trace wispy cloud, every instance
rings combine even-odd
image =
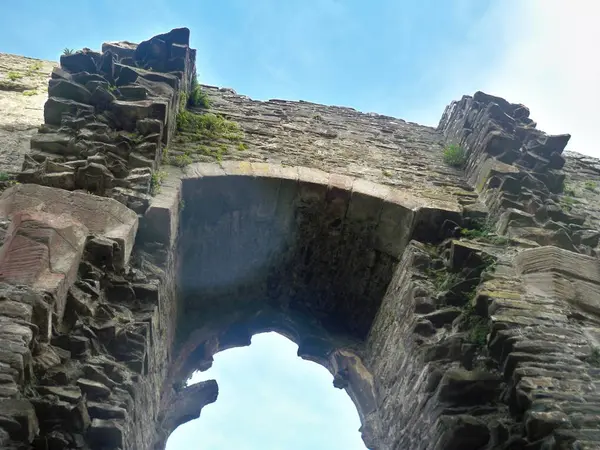
[[[415,120],[435,125],[445,105],[463,95],[481,90],[503,97],[512,102],[522,103],[530,108],[532,118],[538,122],[538,128],[550,133],[571,133],[572,137],[568,149],[600,157],[596,134],[598,111],[600,100],[600,63],[597,56],[600,39],[600,28],[596,23],[600,13],[600,4],[593,1],[566,2],[562,0],[504,0],[491,3],[483,15],[469,24],[468,39],[462,45],[448,50],[448,55],[438,62],[447,79],[431,103],[411,112]],[[430,76],[436,76],[433,61]]]
[[[506,12],[504,35],[510,37],[508,49],[502,59],[498,61],[487,83],[490,89],[511,100],[525,104],[532,110],[532,118],[538,122],[538,128],[551,133],[572,133],[572,138],[568,149],[600,157],[597,133],[600,99],[600,62],[598,58],[598,46],[600,42],[600,28],[597,23],[600,16],[600,3],[591,0],[587,1],[567,2],[560,0],[530,0],[517,3],[515,9]]]

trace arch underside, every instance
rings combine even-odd
[[[364,425],[377,408],[376,391],[372,375],[364,364],[368,335],[399,262],[411,239],[428,237],[433,243],[443,237],[442,225],[461,222],[460,209],[418,198],[385,186],[310,169],[263,165],[226,164],[229,174],[209,164],[198,164],[189,168],[181,184],[181,203],[183,209],[179,218],[178,271],[179,318],[177,324],[176,354],[171,379],[180,382],[188,378],[194,370],[204,370],[211,366],[213,354],[228,348],[249,345],[252,334],[274,330],[298,343],[300,357],[320,363],[333,374],[335,386],[346,390],[355,403]]]

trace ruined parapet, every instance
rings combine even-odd
[[[163,148],[168,145],[176,127],[176,114],[187,101],[187,94],[195,77],[195,51],[189,48],[189,29],[181,28],[155,37],[138,45],[125,42],[104,43],[101,53],[86,49],[61,55],[61,67],[53,70],[48,90],[49,97],[44,107],[44,124],[31,140],[31,150],[17,179],[24,183],[36,183],[69,190],[84,190],[91,193],[114,198],[141,214],[148,207],[154,174],[160,166]]]
[[[556,245],[569,250],[590,254],[598,242],[599,235],[596,230],[586,228],[584,223],[585,217],[574,213],[562,203],[560,195],[564,190],[565,180],[563,151],[569,140],[569,135],[549,135],[535,128],[536,124],[529,117],[529,110],[522,105],[512,104],[503,99],[478,92],[473,97],[467,96],[447,107],[438,127],[450,142],[460,145],[467,151],[466,176],[479,193],[497,221],[497,231],[508,236],[536,242],[541,245]]]
[[[512,436],[513,442],[536,443],[543,448],[598,448],[600,423],[594,415],[599,374],[598,292],[600,288],[597,219],[585,206],[590,204],[584,198],[575,211],[573,197],[567,202],[567,187],[573,177],[582,178],[571,169],[565,172],[565,158],[561,155],[570,135],[549,136],[535,128],[526,107],[478,92],[472,97],[465,96],[460,102],[453,102],[446,110],[438,127],[450,142],[463,146],[467,151],[466,175],[490,210],[491,226],[511,248],[501,259],[504,265],[479,286],[473,302],[490,322],[487,348],[503,374],[506,385],[503,398],[512,416],[522,424],[522,437]],[[595,181],[589,177],[579,181],[580,189],[590,191],[587,196],[596,198]],[[593,175],[594,162],[584,158],[578,163]],[[574,187],[568,187],[568,195],[575,195]]]

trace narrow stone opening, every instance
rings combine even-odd
[[[281,448],[296,450],[311,448],[342,448],[350,450],[365,450],[359,429],[361,425],[359,415],[352,401],[346,393],[332,387],[332,375],[321,365],[302,360],[297,356],[298,346],[280,334],[272,332],[252,336],[252,346],[232,349],[215,355],[213,366],[205,372],[196,372],[188,381],[188,386],[215,378],[219,385],[218,400],[202,409],[200,418],[181,425],[172,433],[167,442],[166,450],[212,450],[230,448],[248,449]]]

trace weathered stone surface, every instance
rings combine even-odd
[[[217,398],[216,382],[183,387],[192,370],[210,368],[215,352],[249,344],[252,334],[274,330],[296,341],[300,357],[322,364],[331,372],[334,387],[345,389],[358,408],[365,444],[372,450],[478,450],[596,448],[600,440],[599,354],[600,276],[597,247],[600,237],[600,194],[594,180],[600,173],[598,160],[563,152],[570,135],[549,136],[537,129],[526,107],[479,91],[449,105],[437,130],[353,109],[278,100],[255,102],[228,89],[201,86],[212,102],[210,112],[238,123],[233,137],[203,130],[192,133],[177,130],[178,115],[195,78],[195,51],[189,48],[189,29],[176,29],[138,44],[123,42],[104,44],[102,54],[87,49],[61,58],[62,68],[53,71],[45,119],[17,178],[23,185],[0,182],[0,236],[0,398],[16,401],[0,409],[0,447],[71,448],[159,449],[176,426],[198,416],[203,407]],[[464,171],[443,164],[442,150],[448,143],[462,145],[468,154]],[[4,55],[0,55],[0,93],[20,93],[31,77],[14,85],[2,81]],[[185,114],[207,114],[206,107]]]
[[[89,103],[91,94],[85,87],[71,81],[58,79],[59,80],[50,80],[48,91],[48,95],[51,97],[60,97],[83,103]]]
[[[77,192],[58,191],[54,189],[35,185],[18,185],[4,192],[0,198],[0,216],[5,220],[22,210],[36,209],[46,213],[59,216],[66,211],[76,220],[85,226],[91,233],[105,236],[117,242],[121,248],[115,262],[121,266],[127,263],[132,249],[138,224],[137,215],[114,200]]]
[[[60,126],[62,120],[65,115],[75,116],[76,117],[84,115],[89,115],[94,113],[94,109],[93,106],[70,100],[57,97],[50,97],[46,102],[44,106],[44,119],[45,123],[56,126]]]

